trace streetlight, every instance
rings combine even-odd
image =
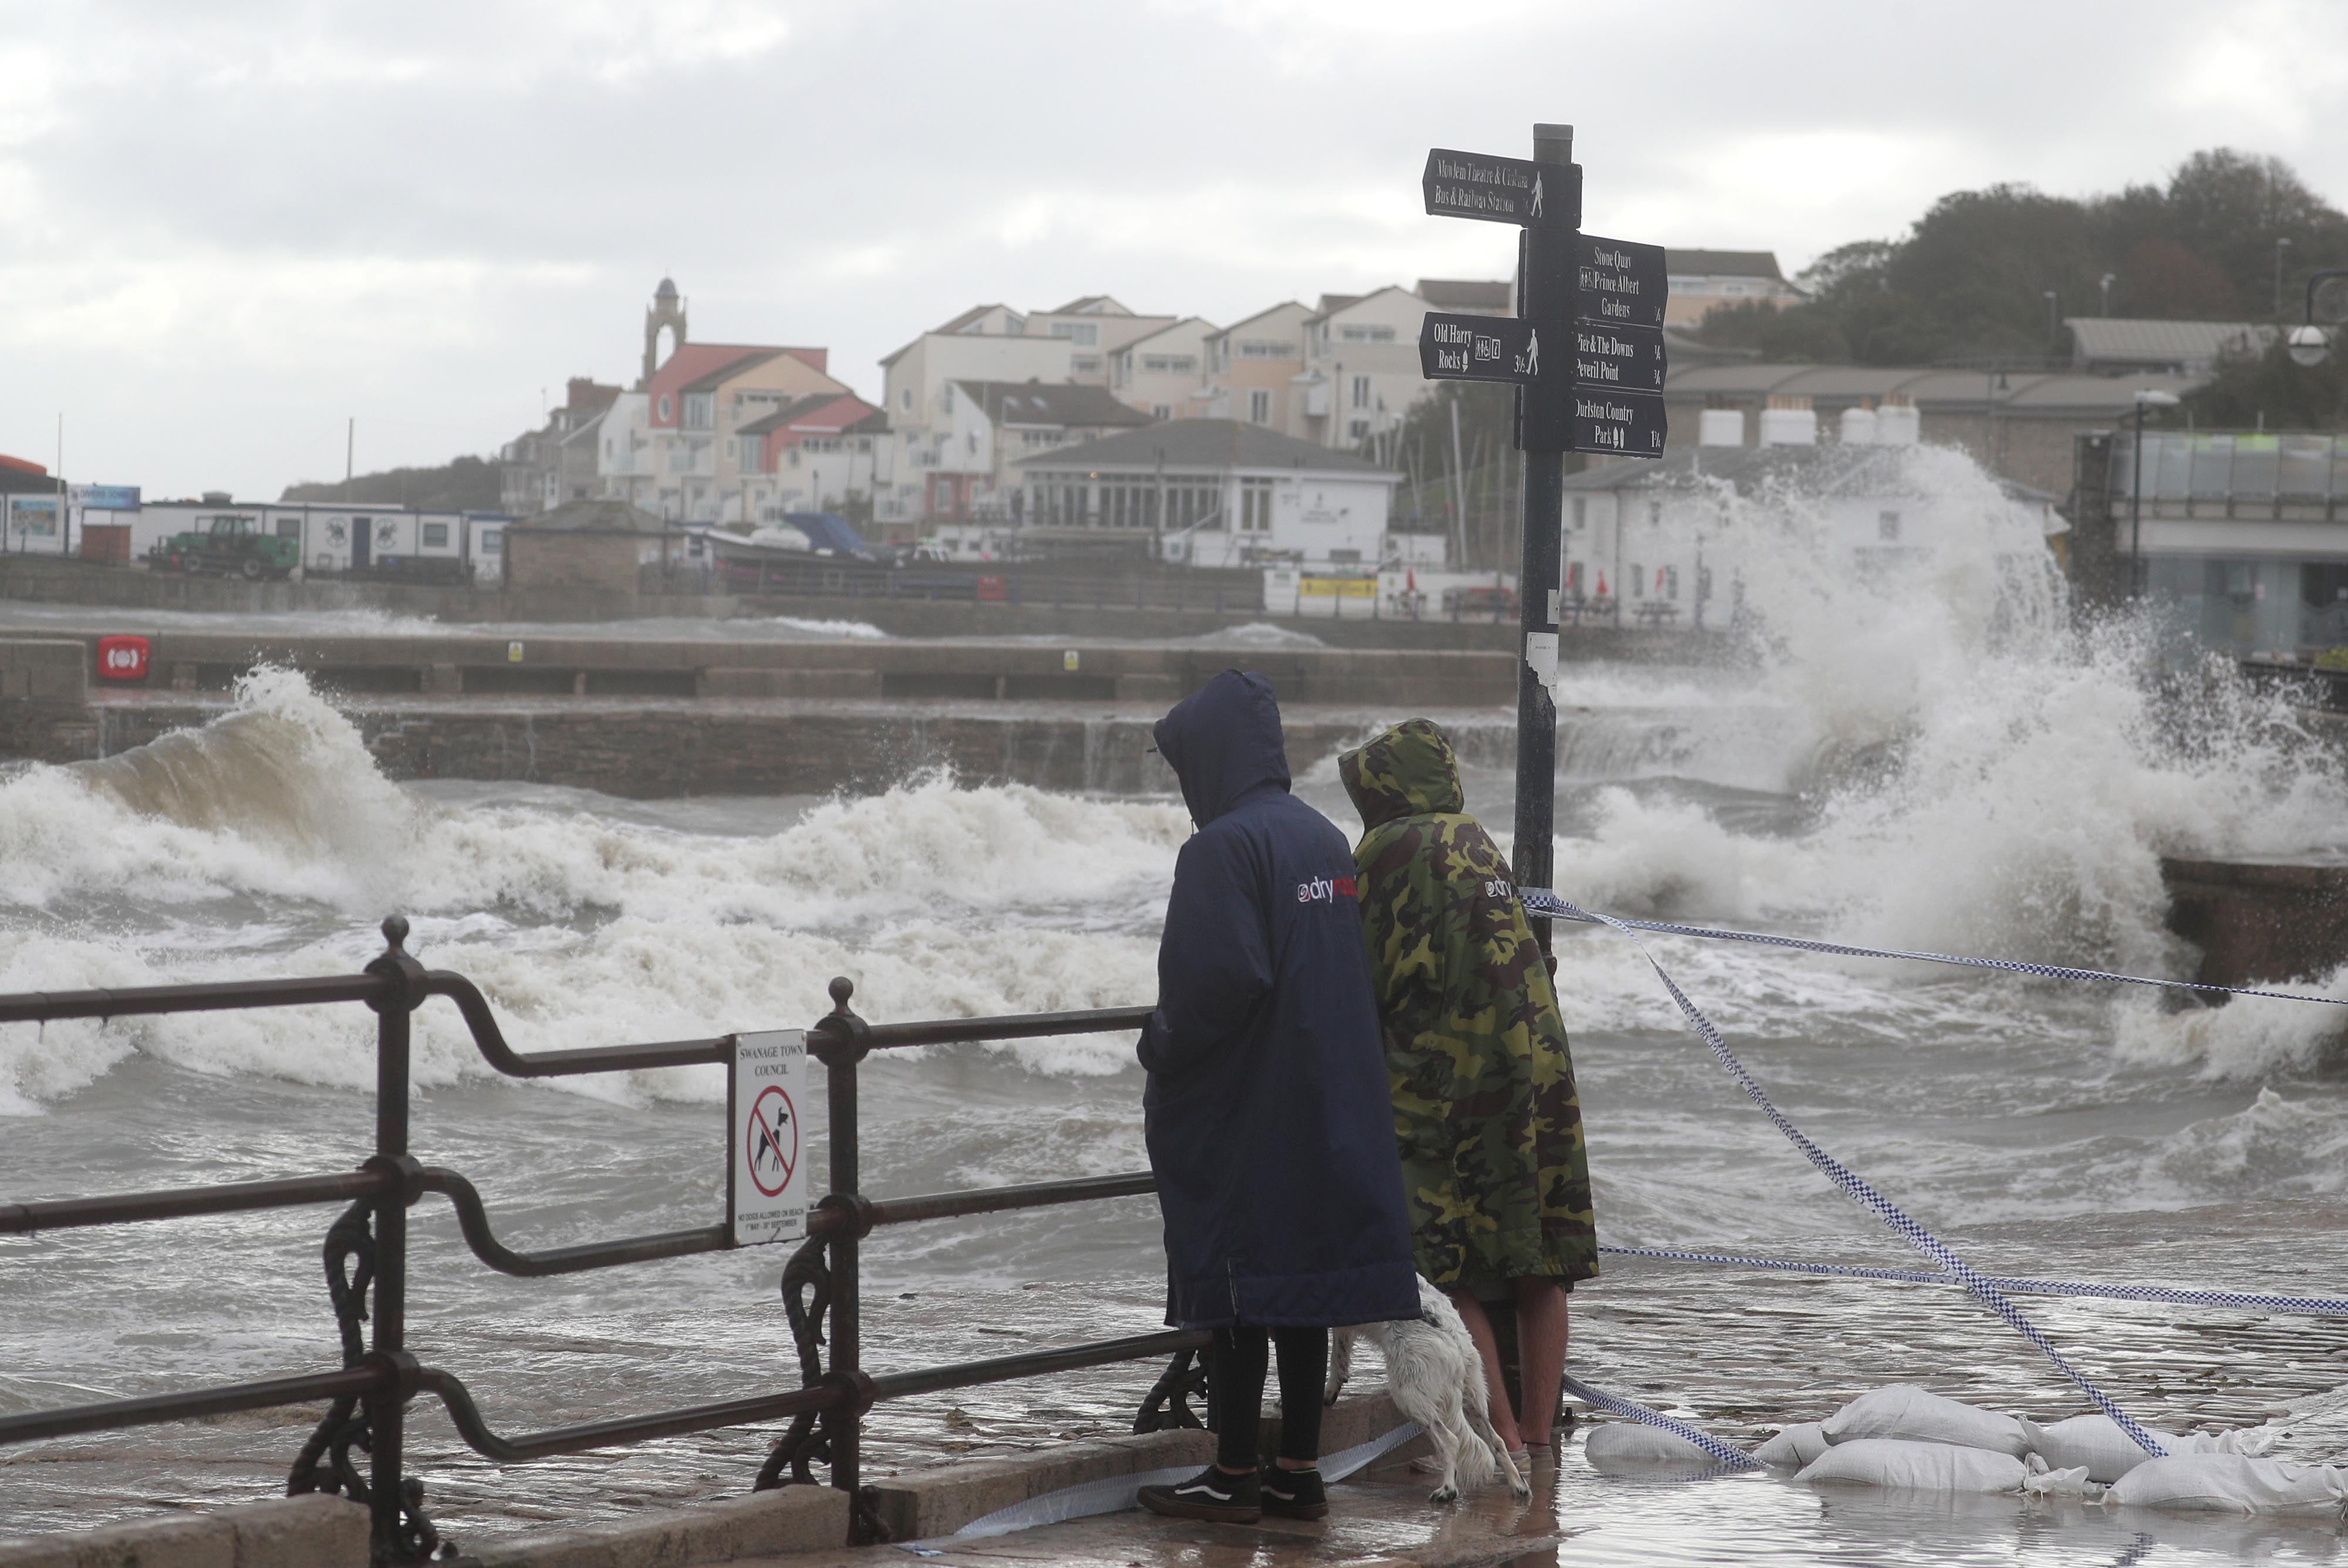
[[[2047,303],[2049,311],[2049,331],[2048,341],[2051,346],[2059,340],[2059,295],[2057,291],[2050,289],[2044,292],[2043,296]]]
[[[2306,287],[2304,319],[2302,325],[2291,328],[2286,336],[2287,352],[2298,366],[2311,368],[2322,363],[2328,355],[2331,335],[2327,329],[2315,324],[2313,312],[2316,294],[2322,284],[2334,279],[2348,278],[2348,269],[2322,269],[2310,273]]]
[[[2150,408],[2174,407],[2180,401],[2176,395],[2160,389],[2140,388],[2135,392],[2135,437],[2132,453],[2134,469],[2131,489],[2131,596],[2140,596],[2142,592],[2142,571],[2140,549],[2142,462],[2146,418]]]
[[[2282,279],[2284,253],[2292,242],[2289,236],[2277,237],[2274,251],[2275,266],[2274,276],[2274,313],[2280,319],[2282,310]]]
[[[2117,278],[2117,274],[2114,273],[2106,273],[2099,278],[2099,287],[2101,294],[2101,315],[2108,319],[2110,314],[2109,306],[2111,287]]]

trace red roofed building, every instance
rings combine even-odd
[[[736,433],[736,462],[743,473],[750,519],[778,521],[786,511],[840,510],[860,496],[868,507],[876,483],[875,467],[888,426],[882,411],[853,394],[814,394],[740,427]]]
[[[639,501],[668,520],[709,522],[757,518],[756,502],[746,490],[737,437],[742,428],[812,397],[839,397],[850,389],[827,373],[828,349],[767,346],[688,343],[680,345],[648,379],[638,413],[646,442],[650,482]]]

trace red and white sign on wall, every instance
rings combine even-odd
[[[151,654],[150,641],[145,636],[123,634],[100,637],[97,646],[97,672],[99,679],[113,681],[142,681],[148,677]]]

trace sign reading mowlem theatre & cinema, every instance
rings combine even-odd
[[[1437,149],[1430,151],[1422,181],[1426,213],[1531,225],[1548,216],[1548,182],[1561,170],[1526,160]]]

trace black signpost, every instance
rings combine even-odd
[[[1669,279],[1663,248],[1580,233],[1582,170],[1571,160],[1572,127],[1536,124],[1531,161],[1437,149],[1430,152],[1422,182],[1427,213],[1520,225],[1518,317],[1427,314],[1419,343],[1426,377],[1492,381],[1517,385],[1516,445],[1525,455],[1517,779],[1513,871],[1519,886],[1552,886],[1556,716],[1554,701],[1561,547],[1563,457],[1569,451],[1644,458],[1661,457],[1668,428],[1662,395],[1668,363],[1662,330]],[[1545,951],[1550,943],[1550,923],[1539,917],[1531,923]]]

